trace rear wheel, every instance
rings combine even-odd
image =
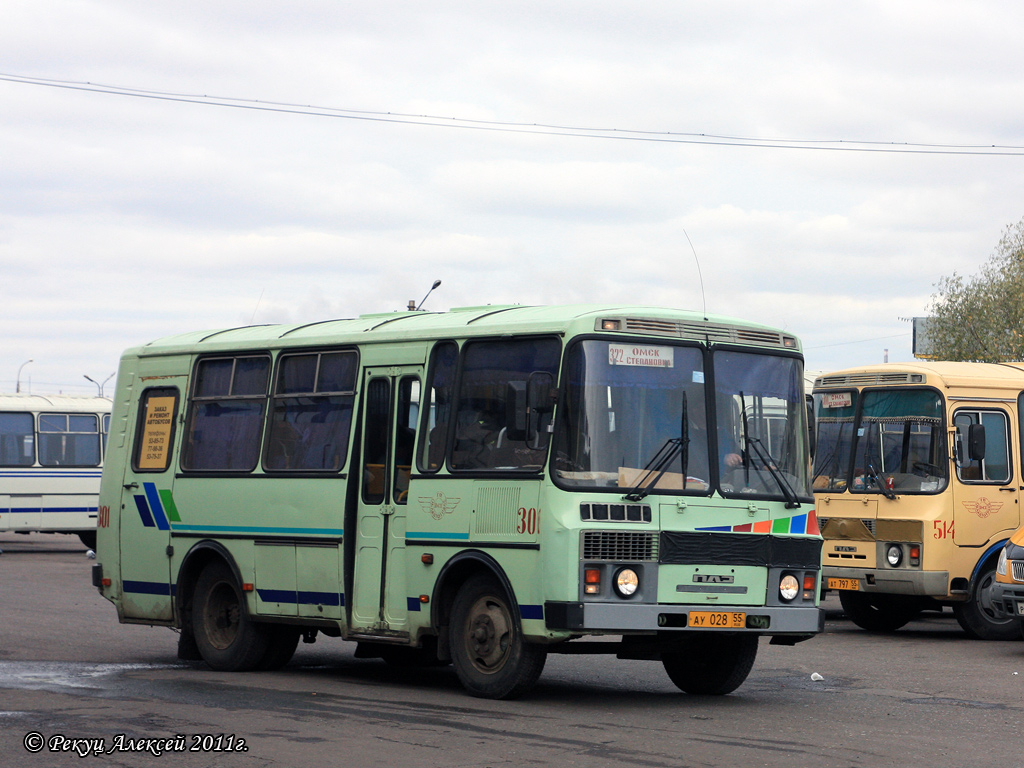
[[[88,549],[96,550],[97,536],[96,531],[79,531],[77,534],[81,542]]]
[[[993,609],[992,602],[996,576],[995,565],[990,563],[983,567],[972,587],[968,602],[955,604],[953,608],[956,619],[967,634],[976,639],[989,640],[1015,640],[1021,637],[1021,626],[1017,618],[999,618]]]
[[[542,672],[546,659],[546,650],[542,647],[524,642],[520,624],[510,608],[511,603],[504,590],[493,577],[480,575],[472,578],[460,588],[453,603],[450,628],[452,661],[462,685],[473,696],[495,699],[511,699],[522,695],[534,685]]]
[[[846,590],[841,590],[839,594],[841,605],[848,618],[855,624],[865,630],[876,632],[892,632],[902,627],[921,613],[924,604],[919,598],[901,595],[871,594]]]
[[[703,633],[695,633],[681,640],[678,651],[662,654],[662,663],[672,682],[686,693],[696,695],[724,695],[732,692],[744,682],[752,668],[757,655],[758,637],[754,635],[723,635]]]
[[[256,667],[261,670],[269,671],[281,669],[290,661],[294,654],[301,635],[301,630],[287,625],[267,625],[268,643],[266,651]]]
[[[256,669],[267,653],[272,633],[268,625],[254,623],[247,615],[242,592],[230,568],[223,561],[215,561],[206,566],[197,581],[193,606],[192,622],[196,643],[203,659],[211,668],[221,671],[244,671]]]

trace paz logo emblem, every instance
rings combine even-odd
[[[439,491],[434,497],[419,497],[419,501],[423,510],[432,516],[436,520],[441,520],[445,514],[451,514],[456,508],[461,500],[460,498],[449,498]]]
[[[984,497],[980,497],[977,501],[963,501],[962,503],[968,511],[977,515],[982,519],[986,518],[990,515],[998,512],[1003,505],[1003,502],[993,502]]]

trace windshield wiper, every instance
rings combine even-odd
[[[751,448],[755,452],[762,463],[779,487],[786,501],[785,508],[792,509],[801,507],[798,495],[776,466],[777,463],[767,450],[762,446],[759,438],[751,437],[749,431],[748,416],[744,393],[739,393],[741,403],[743,435],[746,449],[744,453],[748,454]],[[745,484],[749,486],[749,472],[750,466],[749,456],[744,455]]]
[[[637,482],[623,498],[636,502],[645,498],[661,479],[676,456],[682,454],[682,483],[684,491],[686,487],[686,472],[688,461],[688,445],[689,441],[688,426],[687,397],[686,392],[682,393],[680,437],[668,439],[647,463],[644,468],[644,473]]]
[[[626,500],[637,502],[645,498],[665,473],[673,460],[684,450],[682,438],[669,438],[647,464],[644,468],[644,473],[633,487],[624,496]]]
[[[894,491],[888,488],[880,479],[872,464],[868,463],[866,470],[865,475],[878,486],[879,490],[887,499],[896,500],[897,496]]]
[[[747,437],[747,445],[754,449],[765,468],[777,483],[786,501],[785,508],[790,509],[799,508],[801,504],[795,491],[786,479],[784,475],[777,467],[775,461],[768,451],[761,445],[761,441],[757,438]]]

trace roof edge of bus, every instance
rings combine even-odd
[[[1018,380],[1024,376],[1024,363],[1018,362],[995,363],[927,360],[918,361],[879,363],[818,372],[815,383],[825,378],[830,379],[862,375],[881,374],[892,376],[900,373],[930,375],[947,383],[968,378],[997,380]],[[840,382],[830,382],[830,387],[845,386]]]
[[[685,322],[729,325],[767,330],[796,338],[795,334],[773,326],[724,315],[714,315],[687,309],[627,304],[594,304],[537,305],[500,304],[458,307],[443,311],[402,311],[363,314],[355,318],[333,319],[291,324],[260,324],[193,331],[169,335],[126,350],[125,355],[142,356],[170,354],[202,347],[210,343],[225,342],[237,347],[247,342],[260,346],[286,338],[312,340],[319,336],[346,335],[355,337],[382,329],[388,331],[394,330],[412,336],[424,333],[424,338],[431,338],[476,326],[478,333],[483,333],[489,325],[507,320],[535,326],[567,324],[588,317],[599,318],[604,315],[625,318],[643,317],[676,319],[686,315]]]

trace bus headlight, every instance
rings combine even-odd
[[[789,602],[795,599],[800,590],[800,583],[794,575],[790,574],[785,574],[780,581],[779,593],[782,600]]]
[[[890,567],[897,567],[902,563],[903,557],[903,550],[901,546],[897,544],[891,544],[887,546],[886,555],[886,559]]]
[[[624,568],[619,570],[615,577],[614,584],[615,590],[620,597],[630,597],[639,589],[639,576],[632,568]]]
[[[1007,573],[1007,559],[1006,548],[1004,547],[1000,552],[997,565],[997,574],[1005,576]]]

